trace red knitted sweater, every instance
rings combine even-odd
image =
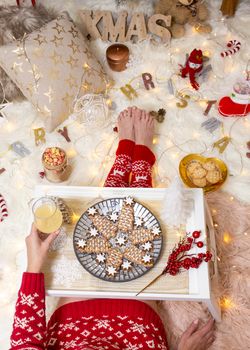
[[[159,317],[151,307],[142,302],[134,300],[125,300],[97,299],[70,303],[62,306],[56,310],[46,326],[45,313],[45,298],[44,275],[41,273],[37,274],[33,273],[24,273],[21,287],[19,291],[11,339],[11,350],[35,350],[39,349],[56,350],[71,350],[75,349],[80,350],[121,349],[125,350],[154,349],[163,349],[167,350],[167,343],[164,327]]]

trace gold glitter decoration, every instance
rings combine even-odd
[[[54,54],[48,57],[52,60],[53,60],[54,64],[56,65],[60,63],[64,63],[62,61],[62,56],[58,55],[55,50],[53,53]]]
[[[62,46],[63,45],[62,40],[63,42],[63,37],[57,37],[55,34],[53,40],[50,40],[51,43],[52,41],[55,45],[57,47],[61,45]]]
[[[72,39],[70,45],[67,46],[70,47],[72,50],[74,55],[76,52],[80,52],[79,48],[79,44],[78,46]]]
[[[43,43],[47,43],[47,41],[45,37],[39,34],[33,39],[38,42],[39,46],[43,44]]]
[[[68,32],[71,33],[74,38],[77,38],[78,36],[78,32],[72,25],[71,28]]]
[[[73,59],[75,58],[71,56],[70,55],[69,60],[65,61],[72,67],[70,68],[73,68],[77,66],[78,59]]]
[[[53,27],[51,28],[56,30],[58,34],[60,34],[64,32],[65,34],[65,31],[62,25],[61,25],[57,22],[55,26],[56,27]]]

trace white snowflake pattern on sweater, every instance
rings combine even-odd
[[[47,327],[45,317],[45,302],[44,297],[45,291],[40,289],[38,294],[36,290],[28,292],[23,286],[24,290],[20,290],[14,320],[13,332],[11,338],[11,350],[62,350],[87,349],[102,350],[106,349],[110,350],[115,349],[131,350],[142,349],[158,349],[167,350],[166,341],[157,321],[156,323],[152,322],[151,318],[145,319],[141,317],[133,315],[125,314],[118,315],[114,314],[110,315],[105,313],[101,316],[85,314],[85,316],[73,317],[67,317],[64,319],[57,319]],[[30,279],[29,274],[25,273],[26,278]],[[108,304],[106,300],[102,305]],[[88,312],[93,312],[91,307]],[[124,301],[127,307],[128,301]],[[36,284],[30,283],[31,287]],[[140,311],[141,305],[138,308]]]

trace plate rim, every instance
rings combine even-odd
[[[121,283],[129,282],[137,279],[141,277],[142,277],[154,267],[159,260],[162,253],[163,239],[162,228],[159,221],[150,209],[149,209],[144,205],[139,202],[133,198],[134,202],[138,203],[146,209],[147,209],[150,214],[155,218],[161,230],[161,235],[159,239],[161,242],[159,253],[157,257],[153,266],[149,266],[144,273],[136,277],[126,280],[114,280],[100,277],[96,276],[93,272],[89,271],[81,262],[79,258],[77,253],[77,249],[74,243],[74,240],[76,228],[80,220],[90,207],[94,207],[96,205],[100,203],[106,202],[107,200],[114,199],[124,200],[127,197],[110,197],[112,198],[107,198],[97,202],[93,204],[86,210],[84,212],[80,217],[75,225],[72,240],[74,251],[77,258],[77,259],[82,267],[89,273],[93,276],[98,279],[106,282]],[[84,254],[89,255],[89,253],[81,253]]]

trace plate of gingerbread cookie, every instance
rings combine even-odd
[[[184,157],[181,161],[179,165],[179,172],[181,177],[183,181],[188,187],[193,188],[203,188],[204,192],[208,192],[216,190],[225,182],[228,173],[227,168],[224,162],[218,158],[207,158],[202,156],[198,154],[189,154],[188,156]]]
[[[82,266],[90,273],[96,277],[107,281],[116,282],[124,282],[133,280],[142,276],[154,266],[160,255],[162,244],[162,233],[159,221],[151,211],[143,205],[130,197],[124,198],[112,198],[101,201],[90,207],[84,212],[76,224],[73,236],[73,244],[75,253]]]

